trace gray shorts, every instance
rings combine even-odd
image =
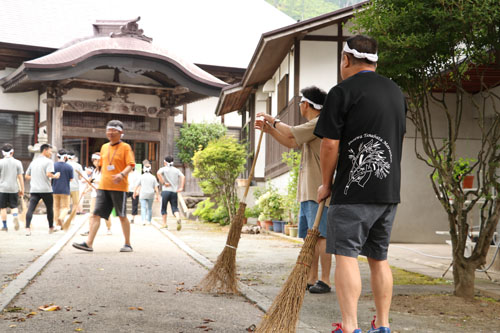
[[[333,254],[357,258],[359,254],[377,260],[386,260],[392,227],[397,208],[397,204],[342,204],[329,206],[328,213],[327,240],[326,251]]]

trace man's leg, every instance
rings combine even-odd
[[[162,223],[163,221],[162,227],[166,228],[167,226],[167,208],[168,200],[167,195],[168,197],[168,192],[166,191],[162,191],[161,194],[161,207]]]
[[[53,230],[53,221],[54,217],[53,204],[53,194],[51,193],[42,193],[42,199],[46,206],[47,210],[47,218],[49,226],[49,230]]]
[[[126,216],[124,217],[119,217],[121,223],[122,229],[124,235],[125,241],[125,245],[131,245],[130,240],[130,223],[127,217]]]
[[[329,286],[331,287],[330,279],[330,275],[332,260],[332,256],[330,253],[326,253],[326,238],[322,237],[319,237],[316,246],[315,253],[318,252],[319,258],[319,260],[321,264],[321,280]]]
[[[61,195],[60,200],[60,212],[59,219],[63,224],[69,211],[70,205],[70,195]]]
[[[89,234],[86,242],[87,246],[91,248],[93,247],[93,242],[99,229],[100,225],[100,221],[101,217],[97,215],[92,214],[90,218]]]
[[[378,327],[382,326],[385,327],[389,327],[389,314],[392,297],[393,283],[393,278],[391,270],[387,260],[377,260],[370,258],[368,258],[371,274],[371,285],[375,303],[376,311],[376,317],[375,326]]]
[[[35,210],[37,205],[41,198],[41,196],[37,193],[31,193],[30,198],[29,205],[27,210],[26,219],[26,224],[25,226],[27,230],[28,228],[27,233],[31,232],[30,231],[30,226],[34,211]]]
[[[358,328],[357,317],[357,306],[361,291],[361,280],[358,263],[356,258],[339,255],[336,255],[335,283],[338,302],[341,310],[343,331],[346,332],[351,332]]]
[[[62,226],[62,221],[60,221],[59,216],[60,216],[61,196],[60,194],[53,194],[53,209],[54,215],[56,219],[56,226]]]
[[[7,210],[6,208],[2,208],[0,211],[1,219],[3,224],[2,226],[2,230],[7,230]]]

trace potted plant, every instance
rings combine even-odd
[[[300,209],[300,204],[297,199],[298,178],[300,165],[301,153],[294,151],[284,152],[282,155],[282,161],[287,164],[288,167],[290,167],[289,176],[289,180],[287,186],[287,194],[283,198],[283,208],[285,217],[288,221],[284,228],[285,234],[290,235],[290,229],[294,227],[295,238],[297,235],[297,229],[299,209]]]
[[[260,225],[258,219],[258,218],[260,214],[260,210],[258,206],[257,205],[250,207],[246,207],[245,212],[245,217],[247,220],[249,225],[250,224],[256,224]]]
[[[273,228],[273,224],[272,220],[279,220],[283,212],[282,209],[282,203],[281,196],[276,189],[272,185],[268,185],[264,193],[263,193],[257,198],[256,203],[260,210],[259,221],[264,222],[263,228],[270,230]]]

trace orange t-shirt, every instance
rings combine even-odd
[[[99,183],[98,189],[105,190],[128,192],[128,181],[126,176],[117,184],[113,182],[112,176],[117,174],[124,170],[129,165],[133,167],[135,166],[135,158],[132,150],[129,144],[122,142],[112,146],[108,142],[101,147],[99,164],[101,168],[101,179]]]

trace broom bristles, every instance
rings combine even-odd
[[[211,292],[237,294],[238,292],[236,274],[236,252],[240,237],[243,223],[243,219],[246,203],[240,202],[238,211],[231,224],[227,239],[226,244],[222,252],[219,256],[215,265],[204,278],[200,283],[199,287],[202,291]]]
[[[297,260],[296,264],[282,288],[280,292],[276,297],[271,306],[256,329],[256,332],[295,332],[301,307],[304,299],[308,276],[313,258],[315,247],[319,234],[318,229],[310,229],[304,243]]]

